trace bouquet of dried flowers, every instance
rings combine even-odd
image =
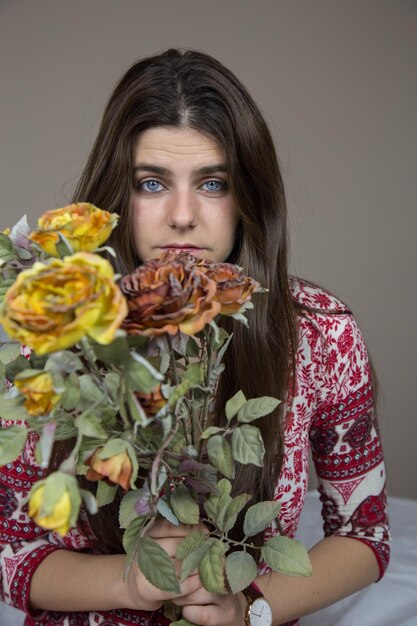
[[[236,463],[262,466],[264,447],[260,431],[252,422],[276,409],[279,401],[273,397],[246,398],[241,390],[228,400],[224,410],[228,422],[222,428],[209,423],[218,379],[224,368],[223,357],[232,338],[219,323],[222,316],[231,316],[247,325],[245,311],[253,307],[251,296],[262,288],[237,266],[169,252],[138,267],[130,276],[115,276],[111,264],[99,253],[115,254],[111,248],[103,246],[119,217],[83,202],[45,213],[38,221],[38,229],[31,233],[24,217],[15,227],[0,234],[0,321],[9,338],[0,347],[1,390],[0,417],[13,423],[0,430],[0,464],[11,462],[19,455],[31,430],[38,434],[37,457],[41,466],[47,469],[55,441],[73,440],[72,450],[57,469],[34,485],[29,498],[29,514],[39,526],[65,535],[77,522],[82,505],[92,514],[113,500],[117,489],[123,489],[119,518],[128,564],[137,558],[140,569],[152,584],[167,591],[179,593],[179,583],[172,562],[162,548],[145,534],[151,523],[160,515],[174,524],[207,524],[208,533],[196,530],[183,539],[176,556],[182,561],[181,581],[197,568],[205,588],[216,593],[238,592],[250,584],[257,574],[257,565],[251,553],[251,539],[278,518],[279,502],[267,501],[248,506],[251,494],[231,495]],[[277,534],[261,546],[261,558],[271,569],[292,575],[310,575],[311,566],[303,544]],[[229,537],[240,512],[246,508],[241,542]],[[98,484],[95,494],[78,486],[77,473]],[[30,354],[22,357],[22,345],[31,348]]]

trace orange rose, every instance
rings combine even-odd
[[[192,335],[202,330],[206,324],[210,323],[220,311],[220,304],[214,300],[217,285],[205,274],[195,269],[189,255],[175,255],[168,253],[139,267],[131,274],[121,279],[120,288],[127,298],[129,313],[122,326],[130,335],[161,335],[165,333],[174,334],[180,331],[187,335]]]
[[[151,416],[156,415],[161,408],[168,402],[162,395],[160,386],[159,386],[150,393],[137,392],[136,396],[147,416]]]
[[[36,243],[49,254],[56,257],[60,256],[56,247],[60,240],[60,234],[64,236],[71,246],[74,252],[82,251],[87,252],[92,252],[108,239],[119,218],[117,214],[104,211],[86,202],[72,204],[62,208],[45,212],[38,221],[38,229],[30,234],[29,238]]]
[[[196,263],[196,269],[205,272],[208,277],[216,283],[217,288],[215,298],[221,305],[220,313],[224,315],[232,315],[238,312],[243,304],[251,300],[252,293],[259,291],[259,283],[253,279],[245,275],[241,269],[235,265],[227,263],[212,263],[209,261],[203,260]]]
[[[88,253],[77,253],[62,260],[54,259],[49,263],[45,264],[37,262],[30,268],[20,273],[15,282],[6,293],[0,314],[0,322],[10,336],[34,349],[40,354],[64,349],[73,345],[86,335],[101,344],[107,344],[114,340],[116,332],[127,312],[126,302],[114,280],[114,272],[108,261],[96,255]]]
[[[86,475],[87,480],[93,481],[104,480],[112,484],[118,484],[127,491],[130,487],[131,478],[133,469],[132,462],[126,450],[108,458],[101,458],[100,454],[104,448],[100,447],[93,454],[86,462],[88,469]]]

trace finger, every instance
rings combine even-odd
[[[198,529],[199,525],[191,525],[183,524],[175,525],[170,522],[164,518],[158,518],[152,526],[147,530],[145,534],[149,537],[153,538],[176,537],[184,537],[194,530]]]
[[[183,539],[179,538],[157,538],[151,537],[159,546],[163,548],[170,558],[174,558],[176,555],[179,543]]]
[[[225,621],[225,615],[218,611],[215,605],[206,605],[187,605],[182,608],[182,616],[188,621],[201,626],[221,626],[228,622]]]
[[[180,606],[184,604],[183,599],[193,596],[202,586],[200,579],[198,575],[192,575],[188,577],[181,584],[180,582],[181,595],[174,599],[173,601]],[[176,601],[180,600],[181,604]]]
[[[208,591],[204,588],[198,575],[193,577],[198,579],[199,584],[186,595],[182,595],[176,602],[177,604],[182,606],[187,605],[195,605],[216,604],[219,600],[219,596]]]

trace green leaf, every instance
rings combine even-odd
[[[138,516],[137,513],[135,518],[131,520],[123,535],[123,539],[122,540],[124,549],[129,558],[130,563],[132,560],[134,551],[140,535],[141,530],[147,518],[143,516]]]
[[[215,466],[225,477],[233,479],[235,475],[235,470],[231,446],[224,437],[220,435],[214,435],[208,440],[207,451],[211,464]]]
[[[77,355],[70,351],[63,350],[54,353],[48,357],[44,369],[47,371],[57,371],[61,372],[68,373],[79,371],[83,369],[82,363],[80,359]]]
[[[197,569],[205,552],[209,547],[209,543],[204,541],[204,533],[201,531],[193,531],[183,539],[178,546],[176,556],[182,561],[181,572],[181,582],[183,582],[193,571]]]
[[[312,566],[305,546],[299,541],[277,535],[265,543],[261,550],[261,556],[266,563],[275,571],[292,576],[310,576],[312,572]]]
[[[182,562],[181,572],[181,576],[180,580],[182,582],[195,571],[199,569],[204,554],[209,550],[210,544],[208,541],[203,541],[202,543],[195,547],[195,549],[187,554],[184,558]]]
[[[176,555],[177,558],[183,560],[198,547],[204,542],[204,533],[200,530],[196,530],[190,532],[187,536],[182,539],[177,548]]]
[[[79,515],[80,508],[82,501],[80,490],[78,483],[75,477],[66,475],[66,487],[69,493],[71,503],[70,518],[70,523],[71,527],[75,526],[77,522]]]
[[[65,410],[70,411],[78,407],[80,400],[80,395],[81,395],[79,382],[77,374],[72,371],[65,381],[65,390],[62,397],[61,402],[62,406]]]
[[[116,398],[119,391],[120,390],[121,378],[120,374],[116,372],[106,372],[104,376],[104,380],[106,387],[111,394],[112,398]]]
[[[149,394],[164,377],[149,363],[149,361],[136,352],[131,352],[131,357],[128,362],[125,372],[128,386],[135,391],[142,391]]]
[[[9,381],[13,382],[16,375],[24,371],[28,366],[28,361],[24,356],[20,355],[15,360],[11,362],[6,365],[6,376]]]
[[[226,416],[229,422],[233,418],[244,405],[246,402],[246,397],[240,389],[235,395],[226,402],[225,410]]]
[[[8,393],[1,397],[0,408],[0,417],[6,420],[15,421],[27,421],[30,417],[24,405],[24,399],[21,395],[14,398]]]
[[[100,451],[98,455],[100,459],[107,459],[117,455],[125,451],[126,449],[126,442],[119,438],[115,438],[109,440]]]
[[[203,555],[198,571],[202,582],[205,588],[212,593],[226,594],[223,563],[225,550],[228,548],[218,539],[211,538],[209,541],[209,547]]]
[[[138,541],[137,561],[140,569],[149,582],[160,589],[171,593],[180,594],[180,588],[173,563],[163,548],[158,544],[149,538],[143,537]]]
[[[8,261],[12,260],[16,258],[16,252],[13,243],[6,234],[0,233],[0,258],[4,261]]]
[[[137,502],[141,496],[141,492],[138,490],[131,490],[126,493],[123,497],[120,504],[119,511],[119,522],[120,528],[128,528],[129,525],[138,515],[134,509]]]
[[[129,361],[130,355],[128,342],[125,337],[120,337],[115,339],[109,344],[91,343],[96,356],[100,361],[114,365],[120,365],[125,364]]]
[[[187,524],[197,524],[199,521],[199,509],[198,505],[186,487],[180,483],[170,497],[170,504],[174,513],[180,522]]]
[[[201,385],[204,381],[204,367],[202,363],[191,363],[186,369],[182,377],[183,383],[186,379],[190,384],[192,386]]]
[[[31,251],[21,247],[15,246],[15,249],[18,257],[22,260],[31,260],[33,256]]]
[[[195,358],[199,357],[199,347],[196,341],[190,336],[188,336],[188,341],[186,344],[186,354],[188,357]]]
[[[264,530],[272,520],[276,519],[279,513],[280,507],[280,503],[272,501],[263,501],[253,505],[246,511],[243,530],[246,536],[253,536]]]
[[[36,453],[39,454],[39,464],[44,468],[48,467],[52,450],[54,444],[56,427],[56,423],[49,422],[42,428],[42,433],[39,440],[37,444]]]
[[[247,425],[244,425],[235,429],[232,436],[232,448],[233,458],[237,461],[243,464],[251,463],[262,468],[262,461],[265,451],[264,445],[262,439],[259,429],[255,427]]]
[[[43,514],[50,515],[53,511],[56,504],[61,498],[63,493],[67,491],[69,494],[71,503],[70,516],[70,521],[71,525],[74,525],[78,517],[81,501],[78,485],[75,477],[60,471],[55,471],[46,478],[44,482],[43,507]],[[36,490],[36,483],[34,487]]]
[[[116,494],[117,485],[110,485],[104,481],[100,480],[97,487],[96,496],[98,507],[101,507],[106,505],[112,503]]]
[[[25,444],[28,433],[25,427],[19,426],[18,425],[0,429],[0,465],[4,465],[15,460],[21,452]]]
[[[217,433],[221,432],[223,429],[214,426],[210,426],[201,434],[200,439],[206,439]]]
[[[243,493],[233,498],[232,502],[229,505],[224,516],[224,523],[223,528],[224,532],[230,531],[234,526],[236,522],[237,517],[240,512],[245,506],[252,496],[248,494]]]
[[[208,497],[204,504],[204,509],[211,520],[217,525],[220,530],[225,531],[225,526],[228,526],[230,522],[227,518],[227,510],[233,501],[230,495],[231,487],[231,483],[226,479],[221,479],[217,484],[217,488],[219,492],[219,495],[212,495]]]
[[[92,493],[89,490],[85,489],[80,489],[80,494],[83,501],[88,511],[91,515],[95,515],[98,511],[98,507],[96,499]]]
[[[0,362],[0,395],[1,395],[7,391],[6,376],[6,368],[4,364]]]
[[[172,524],[177,525],[180,523],[178,519],[174,514],[171,508],[168,504],[164,498],[160,498],[157,503],[156,507],[159,513]]]
[[[84,410],[93,405],[97,405],[105,402],[105,398],[103,392],[98,388],[96,384],[91,375],[86,374],[79,377],[80,390],[81,394],[80,399],[80,404],[79,409]]]
[[[232,485],[228,479],[224,478],[220,479],[217,483],[217,487],[220,496],[226,495],[230,495],[232,487]]]
[[[235,594],[244,589],[254,580],[257,575],[257,566],[255,561],[251,555],[243,551],[236,551],[227,556],[225,565],[227,578],[231,589],[232,593]]]
[[[0,346],[0,363],[7,364],[15,359],[20,355],[21,349],[21,344],[14,342],[7,342]]]
[[[248,400],[239,410],[237,418],[239,422],[251,422],[272,412],[280,403],[279,399],[267,396]]]
[[[186,395],[190,388],[190,383],[188,380],[184,380],[184,381],[177,385],[174,390],[171,394],[169,398],[169,407],[174,408],[178,401]]]
[[[94,414],[85,414],[85,413],[76,418],[75,423],[81,434],[87,437],[91,437],[99,439],[106,439],[108,435],[103,428],[98,417]]]

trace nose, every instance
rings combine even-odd
[[[168,221],[169,226],[174,229],[193,229],[197,224],[197,208],[196,204],[197,200],[191,190],[179,190],[171,197],[171,203],[169,208]]]

